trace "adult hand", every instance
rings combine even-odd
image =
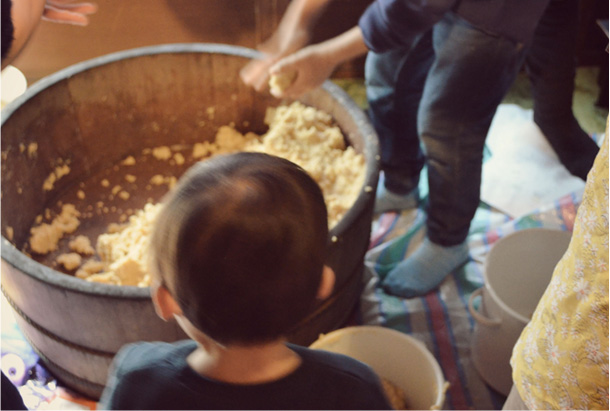
[[[240,70],[240,76],[243,82],[260,92],[265,90],[268,84],[270,75],[269,68],[282,58],[298,50],[309,42],[310,34],[308,30],[301,30],[296,27],[285,29],[286,25],[281,25],[275,33],[267,40],[256,48],[264,54],[260,59],[255,59],[250,62]]]
[[[321,86],[331,75],[338,65],[348,60],[364,54],[368,51],[359,27],[357,26],[336,37],[321,43],[306,47],[280,60],[268,70],[271,75],[283,74],[292,78],[296,72],[296,77],[292,84],[282,91],[274,92],[274,96],[280,98],[288,97],[297,98],[311,89]]]
[[[327,53],[323,45],[319,44],[306,47],[287,57],[280,60],[268,70],[271,75],[286,75],[295,76],[295,80],[283,92],[272,90],[275,97],[282,98],[286,97],[293,98],[297,98],[309,91],[322,85],[330,76],[339,63]]]
[[[320,16],[332,0],[292,0],[289,5],[278,27],[272,36],[256,48],[264,54],[260,59],[256,59],[247,64],[240,72],[240,76],[244,83],[251,86],[260,92],[267,88],[270,75],[269,70],[278,60],[291,54],[309,44],[313,27]]]
[[[277,61],[278,57],[273,55],[264,55],[259,59],[255,59],[250,62],[240,70],[240,77],[245,84],[253,87],[256,91],[261,92],[266,89],[269,79],[269,68]]]
[[[95,13],[97,10],[97,5],[93,3],[72,3],[72,0],[47,0],[44,9],[42,16],[43,20],[59,23],[70,24],[84,26],[89,23],[88,15]]]

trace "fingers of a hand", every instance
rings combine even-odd
[[[257,72],[258,71],[257,66],[254,61],[252,61],[242,68],[239,73],[240,77],[245,84],[249,85],[253,82]]]
[[[274,97],[279,98],[289,98],[296,99],[300,97],[308,91],[310,88],[304,87],[297,82],[296,82],[290,86],[280,93],[273,93]]]
[[[269,69],[270,75],[280,75],[283,73],[296,73],[295,79],[290,86],[286,88],[281,94],[274,94],[275,97],[283,97],[296,98],[300,97],[307,92],[322,85],[330,75],[324,67],[318,66],[316,62],[310,60],[305,65],[303,61],[287,59],[280,61]]]
[[[259,91],[263,91],[267,84],[269,76],[268,71],[268,63],[260,60],[256,60],[251,62],[244,67],[240,71],[240,76],[243,82],[248,85],[252,86],[255,90]]]
[[[87,17],[81,14],[69,12],[52,8],[45,8],[42,17],[43,20],[57,23],[61,23],[77,25],[83,26],[87,25],[89,21]]]
[[[46,3],[55,7],[76,6],[78,7],[84,5],[91,5],[96,6],[96,4],[88,1],[81,2],[77,3],[76,4],[74,0],[46,0]]]
[[[45,20],[60,23],[64,23],[84,26],[88,24],[89,22],[87,15],[95,13],[97,10],[97,5],[93,3],[68,3],[72,0],[47,0],[42,17]]]
[[[299,85],[299,79],[300,73],[294,66],[281,62],[273,66],[269,70],[269,75],[276,75],[280,76],[284,74],[287,75],[291,75],[294,80],[292,80],[291,84],[282,89],[283,88],[271,88],[270,92],[274,97],[279,98],[296,98],[304,93],[303,87]]]
[[[280,74],[280,73],[288,71],[287,67],[289,67],[287,63],[287,58],[283,58],[285,59],[281,59],[269,67],[268,71],[269,75],[273,75]]]
[[[282,57],[277,59],[274,63],[270,65],[269,70],[270,75],[283,73],[294,72],[298,72],[302,67],[306,67],[309,63],[309,54],[307,53],[307,49],[303,49],[296,52]]]
[[[89,20],[85,15],[64,10],[54,8],[50,7],[46,7],[43,13],[42,19],[48,21],[59,23],[64,23],[84,26],[88,24]]]
[[[92,14],[96,12],[98,8],[97,4],[93,3],[86,2],[82,3],[70,3],[71,0],[47,0],[46,7],[69,11],[76,13],[87,15]]]

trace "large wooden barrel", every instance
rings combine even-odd
[[[31,228],[46,210],[57,211],[63,203],[74,203],[85,214],[102,194],[98,184],[101,178],[119,178],[113,171],[125,156],[141,153],[144,148],[212,140],[218,127],[232,123],[239,129],[265,132],[263,120],[266,107],[280,104],[275,98],[252,91],[239,80],[238,72],[257,52],[240,47],[212,44],[173,44],[130,50],[101,57],[72,66],[43,79],[28,89],[24,95],[3,110],[2,122],[1,165],[2,290],[15,312],[20,328],[54,375],[68,386],[93,398],[98,398],[106,380],[108,367],[117,350],[126,343],[142,340],[172,341],[186,337],[175,323],[161,321],[154,313],[147,288],[121,287],[85,281],[52,268],[53,253],[46,257],[29,256],[24,250]],[[343,131],[349,144],[366,157],[366,178],[357,201],[330,233],[328,263],[337,274],[336,289],[330,298],[318,306],[291,334],[291,341],[308,345],[320,335],[343,325],[357,303],[362,287],[363,258],[369,242],[375,188],[378,177],[378,145],[376,136],[364,114],[340,88],[327,81],[324,86],[303,97],[302,102],[330,113]],[[94,240],[117,215],[88,213],[94,215],[82,222],[78,232]],[[154,190],[131,196],[122,207],[141,208],[147,200],[160,198],[163,193]],[[55,181],[51,190],[43,190],[43,184],[56,167],[69,164],[70,173]],[[75,192],[86,185],[86,201],[78,201]]]

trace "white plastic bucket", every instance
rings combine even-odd
[[[441,369],[434,357],[421,342],[410,336],[395,330],[379,326],[356,326],[339,329],[322,336],[309,347],[343,354],[356,359],[370,366],[379,376],[388,380],[404,391],[409,409],[441,409],[445,400],[445,392],[448,386]]]
[[[495,390],[505,395],[509,393],[512,383],[512,371],[509,362],[513,348],[523,329],[530,319],[538,303],[549,283],[555,267],[567,249],[571,236],[571,232],[541,228],[533,228],[514,232],[499,240],[490,251],[485,262],[484,279],[485,285],[472,293],[469,302],[469,310],[476,321],[471,347],[472,358],[476,369],[485,381]],[[478,310],[474,308],[473,301],[480,294],[482,299]]]

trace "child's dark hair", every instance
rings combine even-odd
[[[302,168],[287,160],[261,153],[239,153],[215,157],[192,166],[169,195],[159,215],[152,234],[151,247],[153,268],[180,306],[184,314],[195,327],[220,343],[250,344],[267,342],[283,336],[310,312],[314,304],[323,269],[328,233],[327,213],[322,193],[318,185]]]

